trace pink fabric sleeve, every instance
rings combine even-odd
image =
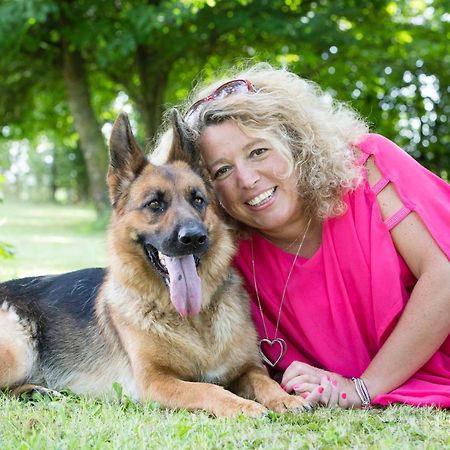
[[[446,256],[450,259],[450,185],[446,182],[422,166],[405,151],[383,136],[375,134],[367,134],[357,146],[365,153],[374,156],[376,164],[383,177],[393,183],[400,198],[406,208],[417,213],[426,226],[432,236]]]

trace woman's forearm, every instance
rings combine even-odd
[[[398,323],[382,347],[362,375],[372,398],[380,394],[387,393],[399,386],[407,380],[425,364],[438,349],[449,335],[450,329],[450,266],[448,262],[433,270],[429,270],[421,276],[416,285]]]

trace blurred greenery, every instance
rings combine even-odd
[[[7,259],[9,259],[13,257],[15,252],[15,250],[13,246],[12,245],[5,242],[1,242],[0,240],[0,258]]]
[[[450,137],[448,120],[450,84],[448,41],[450,34],[448,3],[442,0],[257,0],[0,0],[0,176],[6,176],[6,183],[0,186],[3,195],[72,203],[92,198],[98,212],[102,214],[106,201],[106,153],[105,138],[119,109],[128,110],[141,142],[153,138],[161,122],[163,111],[183,99],[199,76],[208,78],[220,69],[233,65],[266,60],[277,66],[286,66],[297,73],[318,83],[335,98],[349,103],[371,122],[373,130],[383,134],[402,146],[423,164],[446,179],[450,172]]]
[[[2,263],[1,247],[0,250],[0,281],[22,277],[65,272],[86,267],[102,267],[106,265],[106,247],[105,224],[99,223],[92,207],[83,206],[27,203],[12,201],[5,201],[0,207],[0,233],[1,239],[14,245],[14,258]]]

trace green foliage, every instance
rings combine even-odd
[[[148,2],[137,0],[110,1],[64,0],[1,0],[0,8],[0,155],[7,153],[11,141],[26,140],[31,149],[32,169],[40,180],[48,180],[50,196],[62,190],[69,201],[86,198],[89,182],[74,126],[67,104],[66,92],[61,72],[64,47],[81,52],[89,75],[91,101],[101,127],[110,124],[123,104],[116,101],[120,92],[128,108],[133,108],[133,117],[140,140],[153,137],[165,108],[182,101],[199,75],[208,77],[222,68],[249,60],[253,62],[264,60],[284,66],[318,83],[335,98],[348,102],[370,121],[373,130],[387,136],[402,146],[429,168],[444,177],[450,172],[449,91],[449,71],[448,37],[450,33],[446,2],[439,0],[396,1],[386,0],[365,1],[329,0],[318,2],[294,0],[164,0]],[[52,143],[45,154],[36,150],[43,136]],[[37,164],[50,154],[55,164]]]
[[[12,245],[2,241],[0,241],[0,259],[9,259],[13,257],[15,252],[15,248]],[[0,187],[1,187],[5,180],[5,178],[0,172]],[[0,205],[3,201],[3,195],[1,189],[0,190]]]

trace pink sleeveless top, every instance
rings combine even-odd
[[[345,196],[348,209],[344,215],[324,221],[321,246],[311,258],[298,258],[288,286],[277,335],[287,342],[287,353],[275,368],[283,372],[292,361],[297,360],[349,377],[360,376],[394,328],[416,282],[415,278],[395,248],[389,230],[413,210],[418,214],[443,252],[450,258],[450,185],[421,166],[409,155],[390,141],[380,135],[368,134],[358,146],[366,156],[362,163],[372,154],[384,180],[371,188],[366,181],[354,191]],[[404,384],[388,394],[381,395],[372,400],[374,404],[385,405],[395,401],[413,405],[434,405],[450,408],[450,336],[442,346],[426,364]],[[273,339],[282,293],[294,256],[278,248],[255,232],[253,238],[256,278],[269,338]],[[243,277],[252,302],[252,315],[260,337],[266,337],[255,295],[251,259],[250,240],[241,240],[234,264]],[[389,182],[393,183],[405,207],[384,223],[375,195]],[[279,350],[274,345],[272,358],[276,359]]]

